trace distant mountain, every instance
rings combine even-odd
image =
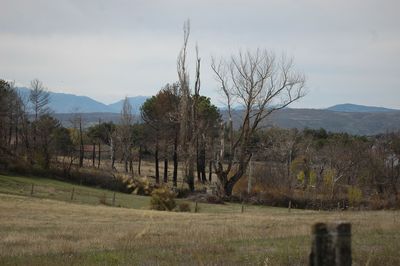
[[[338,112],[349,112],[366,113],[370,113],[387,112],[400,111],[395,109],[390,109],[382,107],[368,106],[345,103],[347,104],[343,104],[335,105],[326,109],[326,110]]]
[[[400,111],[386,112],[343,112],[314,109],[292,109],[288,108],[275,112],[264,121],[261,126],[268,127],[274,126],[284,128],[296,128],[300,129],[307,128],[316,129],[323,128],[331,132],[344,132],[357,135],[372,135],[400,130]]]
[[[137,96],[133,97],[128,97],[128,101],[129,101],[133,108],[133,113],[137,114],[140,112],[140,108],[143,104],[149,97],[147,96]],[[123,105],[124,99],[109,105],[107,106],[114,112],[121,112]]]
[[[49,106],[51,110],[55,113],[120,113],[122,108],[123,100],[117,102],[109,105],[96,101],[89,97],[85,96],[79,96],[72,94],[49,92],[50,96],[50,101]],[[141,106],[148,97],[144,96],[137,96],[128,98],[133,107],[133,113],[138,114]],[[30,92],[30,89],[23,87],[16,88],[19,93],[23,98],[27,100]]]
[[[285,108],[274,113],[261,123],[261,126],[265,128],[271,127],[292,128],[296,128],[300,129],[307,128],[317,129],[322,128],[332,132],[346,132],[351,134],[364,135],[371,135],[393,131],[400,130],[400,110],[351,104],[339,104],[326,109],[297,109]],[[54,116],[60,120],[65,126],[69,126],[72,119],[76,113],[80,113],[87,127],[99,121],[107,122],[112,121],[118,124],[120,117],[120,113],[123,104],[123,100],[107,105],[94,100],[88,97],[70,94],[50,92],[50,108],[54,111]],[[144,96],[138,96],[128,98],[133,107],[133,111],[136,121],[140,121],[139,111],[141,106],[148,97]],[[235,126],[239,128],[242,117],[242,111],[236,107],[233,113]],[[29,93],[29,88],[18,88],[20,95],[27,100]],[[220,109],[223,117],[226,118],[226,110]]]

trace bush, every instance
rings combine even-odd
[[[171,191],[166,187],[160,187],[162,188],[155,189],[151,194],[152,198],[151,199],[151,209],[156,210],[164,211],[165,210],[171,211],[172,210],[176,207],[176,204],[174,199],[176,195],[176,194]]]
[[[190,212],[191,210],[191,208],[189,203],[183,202],[184,203],[180,203],[178,206],[178,211],[181,212]]]
[[[362,199],[362,192],[359,188],[355,187],[349,187],[348,190],[348,199],[351,206],[353,207],[359,204]]]

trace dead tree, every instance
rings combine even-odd
[[[196,109],[200,88],[200,59],[198,56],[198,49],[196,46],[196,78],[193,96],[189,84],[189,77],[186,66],[187,46],[190,33],[190,24],[188,20],[184,24],[184,41],[183,46],[179,54],[177,62],[177,69],[180,86],[180,129],[181,151],[184,159],[185,171],[185,178],[190,190],[194,191],[194,167],[196,159],[196,142],[198,133],[195,126],[196,120]]]
[[[215,172],[218,178],[219,184],[219,191],[222,196],[231,196],[233,187],[246,171],[252,154],[249,147],[251,139],[259,128],[260,122],[273,112],[284,108],[293,102],[304,96],[304,91],[305,79],[304,75],[295,72],[293,68],[293,60],[282,57],[280,61],[272,54],[265,50],[258,49],[254,52],[241,52],[236,56],[232,56],[229,61],[222,59],[218,61],[213,58],[211,66],[221,89],[225,97],[229,121],[228,122],[228,135],[229,153],[228,158],[224,158],[224,154],[222,150],[214,165]],[[232,105],[237,103],[243,106],[243,116],[237,137],[233,137]]]

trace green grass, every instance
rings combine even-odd
[[[102,204],[111,205],[113,200],[114,192],[103,189],[77,185],[52,179],[35,177],[10,176],[0,175],[0,193],[4,193],[18,195],[31,196],[32,184],[33,186],[33,193],[32,197],[39,198],[44,198],[65,201],[71,201],[77,203],[95,205]],[[149,205],[149,198],[130,194],[116,192],[115,195],[115,206],[138,209],[147,209]],[[73,199],[71,200],[72,189],[74,192]]]
[[[100,204],[112,206],[114,192],[109,190],[79,185],[48,178],[16,176],[4,175],[0,175],[0,193],[17,195],[71,202],[82,204],[98,205]],[[123,193],[115,192],[115,206],[119,207],[137,209],[149,209],[150,205],[150,197]],[[198,203],[199,212],[216,213],[241,213],[241,205],[236,203],[214,204],[210,204]],[[267,208],[277,214],[282,213],[286,213],[287,209],[259,206],[251,206],[245,206],[245,212],[256,212],[261,208]],[[194,211],[195,203],[181,199],[176,199],[178,205],[181,202],[189,202],[191,205],[191,211]],[[73,200],[71,200],[72,189],[74,191]],[[32,183],[33,185],[33,195],[31,195]]]

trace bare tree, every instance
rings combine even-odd
[[[129,169],[132,173],[133,169],[132,164],[132,145],[133,143],[131,125],[132,127],[134,116],[133,118],[132,110],[132,106],[129,101],[127,97],[125,97],[123,104],[123,106],[121,112],[121,123],[119,127],[119,132],[121,144],[122,144],[123,156],[125,172],[128,172],[128,161],[130,165]]]
[[[49,93],[43,85],[43,84],[40,80],[36,79],[35,79],[31,81],[31,86],[32,90],[30,92],[29,96],[29,100],[32,106],[30,107],[33,109],[33,113],[35,117],[35,121],[37,120],[39,116],[48,113],[49,110],[48,105],[50,101],[50,97]]]
[[[231,196],[233,187],[245,172],[252,155],[251,149],[249,147],[251,139],[259,128],[260,122],[273,112],[283,108],[304,96],[304,92],[305,78],[303,74],[297,73],[294,69],[293,60],[283,57],[279,60],[272,54],[265,50],[258,49],[254,52],[248,51],[244,53],[240,52],[237,56],[232,56],[229,61],[222,59],[217,61],[213,57],[211,66],[220,85],[224,96],[225,96],[229,120],[228,129],[229,156],[225,159],[221,152],[214,164],[215,171],[218,178],[219,191],[222,196]],[[239,102],[243,107],[243,117],[238,136],[234,138],[233,133],[232,105]]]
[[[189,84],[189,77],[186,65],[187,48],[190,31],[190,23],[188,19],[184,24],[183,30],[184,32],[184,39],[183,46],[179,54],[177,62],[177,69],[179,81],[180,95],[181,96],[180,103],[180,131],[181,149],[184,160],[185,168],[185,178],[190,190],[194,191],[194,166],[196,158],[196,141],[198,137],[198,132],[196,129],[195,125],[197,117],[196,115],[197,103],[199,97],[200,85],[200,59],[198,55],[198,49],[196,46],[196,68],[194,93],[193,97]]]

